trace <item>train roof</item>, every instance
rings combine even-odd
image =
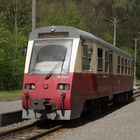
[[[132,57],[131,55],[122,50],[117,47],[116,47],[100,38],[92,34],[78,29],[73,27],[65,26],[47,26],[49,27],[44,27],[38,28],[32,31],[30,34],[29,38],[30,40],[34,40],[39,39],[39,34],[48,33],[61,33],[65,36],[63,37],[75,38],[79,38],[87,40],[91,40],[96,43],[102,46],[104,46],[109,49],[113,51],[115,51],[122,55],[125,55],[127,57]],[[67,33],[69,34],[66,34]]]

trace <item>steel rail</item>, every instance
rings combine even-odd
[[[44,128],[44,129],[37,127],[35,123],[33,123],[33,124],[25,126],[11,130],[1,133],[0,134],[0,138],[1,140],[4,139],[8,139],[12,140],[13,138],[13,140],[17,139],[21,140],[19,139],[33,140],[39,138],[40,138],[54,132],[63,128],[63,125],[55,125],[53,124],[52,126],[48,126],[51,128]]]
[[[31,124],[17,128],[15,128],[11,130],[10,130],[0,133],[0,139],[3,139],[7,137],[8,136],[13,135],[22,131],[26,129],[28,129],[34,127],[35,124],[33,123]]]
[[[45,136],[53,133],[59,130],[64,128],[64,126],[62,125],[58,126],[56,126],[50,129],[43,131],[45,132],[40,133],[28,138],[25,139],[27,140],[33,140],[44,137]]]

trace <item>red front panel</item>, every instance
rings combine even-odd
[[[27,101],[25,99],[25,94],[27,91],[29,95],[29,99],[32,98],[50,99],[56,103],[57,110],[58,109],[60,109],[60,90],[58,90],[58,84],[62,83],[66,83],[70,84],[70,89],[68,90],[62,91],[66,94],[65,103],[65,109],[70,109],[70,107],[71,85],[72,74],[70,74],[67,76],[61,76],[53,75],[47,80],[46,80],[44,75],[31,75],[25,74],[24,77],[24,81],[22,94],[23,100],[23,106],[24,108],[28,108],[26,104],[27,104]],[[35,85],[35,90],[28,90],[28,92],[25,88],[25,85],[28,83],[36,84]],[[29,106],[29,103],[28,104]]]

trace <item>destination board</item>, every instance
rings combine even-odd
[[[43,32],[45,33],[40,33],[38,34],[38,38],[60,38],[69,37],[69,32]]]

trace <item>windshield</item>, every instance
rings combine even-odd
[[[70,60],[72,44],[72,39],[52,39],[53,40],[48,40],[42,41],[44,40],[36,41],[35,40],[34,45],[31,58],[30,64],[29,73],[34,74],[51,74],[49,73],[56,74],[67,74],[69,70]]]

